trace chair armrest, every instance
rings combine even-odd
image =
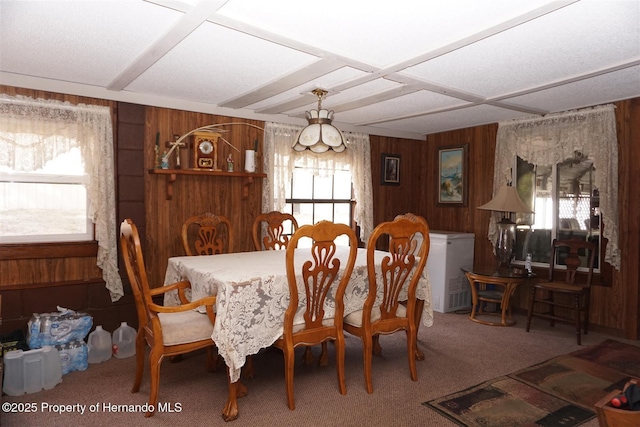
[[[189,281],[181,281],[175,283],[157,288],[151,289],[151,296],[160,295],[170,291],[177,290],[179,298],[181,304],[186,304],[190,303],[186,296],[184,292],[185,289],[190,289],[191,285]]]
[[[167,292],[175,290],[182,290],[186,288],[191,288],[190,282],[185,280],[186,281],[182,281],[160,287],[149,289],[152,296],[160,295]]]
[[[153,303],[148,306],[150,310],[156,313],[172,313],[185,311],[192,310],[198,307],[203,306],[209,306],[213,307],[216,302],[216,296],[209,296],[186,304],[182,304],[178,306],[165,306],[154,304]]]

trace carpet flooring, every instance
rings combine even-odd
[[[495,379],[490,380],[458,392],[424,402],[426,406],[431,407],[461,425],[472,426],[512,427],[517,426],[577,426],[594,418],[597,414],[593,405],[612,390],[621,389],[631,377],[640,377],[640,348],[610,339],[599,344],[572,352]]]

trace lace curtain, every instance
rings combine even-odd
[[[30,97],[2,95],[0,99],[0,128],[6,133],[38,135],[38,139],[6,138],[0,139],[0,165],[9,167],[17,171],[28,172],[42,168],[47,162],[75,147],[79,148],[83,159],[85,172],[88,176],[87,195],[89,202],[89,215],[95,225],[95,238],[98,243],[97,264],[102,270],[107,289],[110,291],[112,301],[116,301],[123,296],[123,288],[117,265],[117,246],[115,208],[115,189],[112,118],[108,107],[81,104],[77,105],[53,100],[35,100]]]
[[[535,165],[553,165],[573,157],[577,150],[592,159],[596,171],[595,186],[599,189],[601,215],[604,224],[603,235],[608,241],[605,254],[605,260],[619,271],[620,265],[620,251],[618,245],[618,152],[614,105],[610,104],[586,109],[563,112],[534,118],[513,120],[499,123],[496,146],[494,177],[494,195],[499,188],[512,180],[512,169],[516,155]],[[489,239],[495,242],[497,235],[496,218],[492,216],[489,231]]]
[[[296,152],[292,149],[296,136],[303,126],[267,122],[265,128],[265,137],[263,162],[264,170],[268,177],[263,184],[263,212],[274,210],[284,210],[286,194],[290,187],[294,167],[303,167],[314,171],[315,176],[328,176],[333,175],[334,171],[348,167],[352,175],[353,186],[356,203],[354,217],[360,227],[360,238],[366,242],[373,229],[373,196],[372,187],[369,137],[367,134],[344,132],[344,136],[347,141],[347,150],[341,153],[330,151],[320,154],[316,154],[309,151]]]

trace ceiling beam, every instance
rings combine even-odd
[[[124,89],[160,59],[163,57],[199,26],[229,0],[221,0],[213,1],[203,0],[188,11],[158,39],[153,43],[120,73],[111,83],[107,85],[107,89],[116,91],[120,91]]]

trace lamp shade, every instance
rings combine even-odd
[[[477,208],[479,209],[504,212],[523,213],[534,213],[530,208],[526,206],[517,193],[515,187],[509,186],[503,186],[498,192],[492,200]]]
[[[329,111],[321,108],[321,101],[327,91],[317,89],[312,92],[318,96],[318,109],[305,112],[308,124],[297,136],[293,149],[296,151],[310,150],[315,153],[323,153],[330,149],[336,152],[343,152],[346,148],[345,140],[341,131],[332,125],[333,111]]]

